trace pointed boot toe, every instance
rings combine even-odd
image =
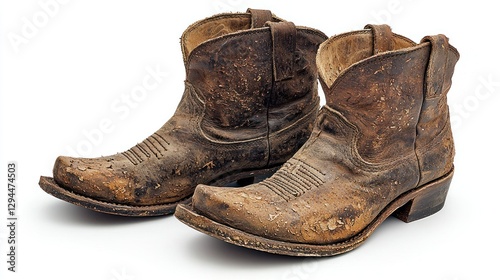
[[[191,207],[194,211],[219,223],[232,227],[242,229],[250,233],[259,234],[262,230],[262,224],[257,220],[253,220],[252,216],[257,217],[255,210],[261,210],[272,205],[272,202],[266,201],[258,188],[254,188],[248,191],[245,187],[237,188],[217,187],[202,185],[198,185],[193,195]]]
[[[280,202],[281,198],[273,195],[274,193],[264,184],[259,183],[248,187],[233,188],[198,185],[192,197],[192,204],[178,204],[175,213],[176,218],[187,225],[214,237],[219,238],[227,242],[242,246],[267,246],[266,251],[273,252],[274,248],[265,244],[276,243],[284,245],[288,242],[296,239],[303,235],[299,225],[293,224],[297,219],[297,213],[282,208]]]
[[[91,193],[91,185],[90,178],[92,177],[90,174],[90,170],[88,170],[88,165],[83,158],[76,158],[64,156],[58,156],[54,164],[53,171],[53,175],[54,181],[62,187],[78,194],[84,195],[87,193]]]
[[[223,196],[224,191],[222,188],[218,187],[203,185],[198,185],[194,192],[192,199],[192,205],[198,212],[211,217],[221,217],[224,215],[221,213],[229,208],[229,204],[225,201],[224,194]]]
[[[157,215],[164,212],[165,205],[156,206],[140,206],[141,202],[139,189],[133,187],[134,171],[127,169],[126,158],[119,155],[96,158],[77,158],[61,156],[56,159],[53,170],[53,178],[41,176],[39,186],[48,193],[58,198],[95,211],[107,213],[111,212],[125,216],[130,216]],[[171,210],[176,205],[170,205]]]
[[[53,171],[54,180],[60,184],[66,186],[71,185],[71,180],[69,179],[71,172],[73,168],[72,166],[72,162],[75,158],[64,156],[61,156],[57,157],[54,164]]]
[[[113,167],[116,166],[114,157],[91,159],[93,158],[76,158],[63,156],[59,156],[56,160],[53,171],[54,181],[63,188],[76,194],[83,196],[91,197],[96,200],[112,203],[118,201],[123,203],[132,202],[134,199],[130,193],[129,184],[129,179],[122,173]]]

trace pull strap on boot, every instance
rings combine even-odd
[[[246,12],[251,14],[251,28],[260,28],[265,26],[266,22],[271,21],[273,20],[273,16],[270,10],[265,10],[248,8]]]
[[[421,41],[421,43],[426,42],[431,42],[431,51],[426,77],[426,83],[425,98],[431,98],[439,96],[443,93],[443,85],[445,85],[447,80],[446,77],[449,48],[448,39],[445,35],[439,34],[440,35],[428,36],[424,37]]]
[[[429,44],[429,57],[423,85],[423,102],[421,108],[417,129],[417,134],[415,146],[421,175],[419,184],[423,184],[433,180],[443,175],[448,170],[452,168],[455,151],[451,129],[450,118],[447,103],[447,93],[451,86],[451,81],[455,65],[459,57],[459,55],[455,48],[451,47],[448,42],[448,38],[444,35],[440,34],[439,35],[427,36],[421,40],[421,44]]]
[[[280,22],[276,23],[272,22],[267,22],[267,26],[271,28],[272,42],[273,72],[275,82],[276,81],[280,81],[292,78],[294,71],[294,60],[296,45],[296,34],[297,34],[295,25],[291,22]]]
[[[365,29],[371,29],[373,36],[373,55],[384,52],[394,50],[394,44],[392,38],[393,38],[393,34],[390,27],[386,24],[378,25],[369,24],[365,26]]]

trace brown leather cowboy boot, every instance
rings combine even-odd
[[[326,96],[326,104],[321,110],[311,137],[298,152],[271,177],[259,183],[236,189],[199,186],[193,196],[192,205],[178,205],[175,216],[191,227],[230,243],[273,253],[302,256],[323,256],[339,254],[356,248],[391,214],[408,223],[435,213],[443,207],[453,173],[454,147],[446,98],[455,65],[459,57],[457,50],[448,44],[448,39],[443,35],[425,37],[419,44],[392,32],[387,25],[368,25],[367,29],[335,36],[324,42],[318,50],[317,62],[320,79]]]
[[[178,202],[189,200],[197,184],[223,184],[257,175],[272,174],[301,147],[310,135],[319,107],[315,59],[317,48],[327,37],[318,30],[296,26],[272,15],[270,11],[249,9],[246,13],[230,13],[217,15],[192,24],[182,35],[181,44],[186,70],[185,92],[175,113],[161,128],[139,144],[122,153],[111,156],[96,158],[82,158],[58,157],[53,170],[54,178],[41,177],[39,184],[47,193],[64,200],[96,211],[119,215],[138,216],[164,215],[173,212]]]

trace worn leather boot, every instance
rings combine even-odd
[[[233,13],[221,14],[193,23],[182,35],[181,44],[186,71],[185,91],[174,115],[157,131],[140,143],[126,151],[115,155],[97,158],[87,158],[57,157],[53,171],[54,178],[41,177],[39,184],[47,193],[64,200],[96,211],[126,216],[151,216],[172,213],[179,202],[188,201],[198,183],[219,185],[260,175],[271,175],[298,150],[309,137],[319,108],[318,76],[315,58],[319,45],[328,38],[320,31],[304,27],[298,27],[275,16],[270,11],[249,9],[246,13]]]
[[[318,50],[317,61],[320,79],[326,96],[326,104],[320,111],[311,137],[298,152],[271,177],[259,183],[236,189],[198,185],[190,205],[178,205],[175,217],[193,228],[230,243],[272,253],[301,256],[327,256],[346,252],[359,246],[391,213],[407,223],[434,214],[443,207],[453,173],[454,147],[446,98],[459,54],[444,35],[424,37],[419,45],[402,36],[392,33],[387,25],[368,25],[367,29],[335,36],[324,42]]]

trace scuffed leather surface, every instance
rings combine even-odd
[[[429,65],[429,59],[433,54],[430,43],[426,42],[417,45],[397,34],[392,35],[394,50],[376,53],[370,29],[344,34],[331,38],[321,45],[317,58],[321,79],[327,102],[318,115],[312,135],[294,156],[289,160],[271,177],[259,183],[236,189],[200,185],[193,194],[193,210],[213,220],[261,237],[289,242],[313,244],[330,244],[344,241],[358,234],[372,222],[388,204],[402,194],[444,174],[451,170],[453,144],[447,111],[442,111],[439,103],[446,104],[445,91],[439,94],[442,100],[436,103],[428,102],[428,92],[424,86],[429,73],[434,70]],[[427,115],[435,117],[437,121],[445,124],[444,130],[426,124]],[[457,51],[449,45],[446,50],[448,56]],[[426,134],[420,132],[423,127]],[[342,57],[353,54],[350,58]]]
[[[248,32],[248,36],[240,36],[236,34],[225,36],[202,45],[191,53],[187,68],[187,79],[191,81],[194,87],[199,89],[202,100],[206,103],[207,109],[201,124],[203,130],[211,137],[223,141],[251,139],[257,137],[265,137],[267,132],[267,102],[272,89],[272,47],[269,30],[262,30]]]
[[[366,161],[376,163],[396,160],[402,154],[411,154],[414,150],[416,131],[416,126],[423,98],[423,85],[429,49],[421,48],[398,54],[394,53],[379,56],[375,59],[354,65],[350,69],[339,76],[327,95],[327,103],[334,109],[340,112],[359,129],[359,134],[354,145],[362,158]]]
[[[269,125],[271,133],[286,128],[286,123],[298,121],[302,117],[304,112],[309,112],[317,106],[317,72],[315,64],[315,54],[311,49],[316,49],[324,39],[320,34],[309,29],[298,27],[296,37],[296,47],[293,63],[293,77],[279,81],[274,81],[272,42],[271,37],[271,29],[267,28],[249,30],[218,38],[202,44],[195,50],[191,52],[188,60],[187,73],[188,80],[193,81],[193,86],[201,92],[201,97],[207,105],[206,117],[202,121],[202,128],[208,137],[223,141],[244,141],[251,138],[264,137],[268,132],[262,129]]]
[[[448,44],[448,38],[443,35],[437,35],[435,36],[427,36],[422,39],[422,43],[428,42],[432,51],[429,61],[425,87],[425,93],[417,130],[416,149],[422,175],[421,180],[421,185],[443,175],[452,168],[455,151],[450,124],[449,111],[447,103],[447,94],[451,86],[455,66],[459,58],[458,51]]]
[[[189,26],[184,32],[181,38],[181,42],[184,61],[186,63],[191,52],[193,50],[203,43],[225,35],[252,28],[260,28],[264,26],[261,22],[265,19],[258,18],[258,15],[253,15],[248,12],[246,13],[225,13],[213,16],[196,22]],[[282,22],[283,20],[271,14],[272,16],[271,22]]]
[[[374,49],[373,35],[373,31],[366,29],[342,34],[332,37],[326,42],[320,46],[317,55],[318,68],[320,79],[328,89],[337,78],[340,73],[353,64],[369,57],[376,53]],[[389,39],[393,41],[391,45],[396,49],[407,48],[416,45],[413,41],[403,36],[397,34],[393,34],[392,38]]]
[[[197,182],[210,182],[229,172],[250,169],[263,168],[268,160],[267,138],[255,139],[251,142],[221,145],[207,140],[199,129],[200,117],[204,109],[202,103],[197,99],[195,90],[187,83],[185,94],[174,116],[161,128],[151,136],[127,151],[116,155],[92,159],[59,157],[54,167],[54,177],[59,184],[68,188],[77,193],[101,200],[133,205],[150,205],[174,202],[187,197],[192,194]]]
[[[153,205],[177,202],[190,196],[199,182],[207,184],[238,173],[266,168],[286,162],[309,137],[318,107],[317,84],[314,57],[319,44],[327,38],[319,31],[302,27],[297,29],[297,52],[292,71],[297,75],[285,81],[291,84],[283,86],[279,92],[274,86],[272,68],[272,47],[270,27],[250,29],[252,17],[248,14],[221,14],[195,23],[186,30],[181,41],[187,72],[185,92],[175,113],[161,128],[139,144],[122,153],[98,158],[81,158],[59,157],[54,166],[54,178],[59,185],[78,194],[107,202],[130,205]],[[300,86],[299,93],[294,92],[285,96],[281,94],[290,86],[294,86],[294,78],[310,84]],[[280,119],[276,118],[292,112],[292,116]],[[274,101],[278,93],[280,102]],[[301,112],[294,112],[298,108],[302,108]],[[276,21],[282,21],[276,17],[272,18]]]

